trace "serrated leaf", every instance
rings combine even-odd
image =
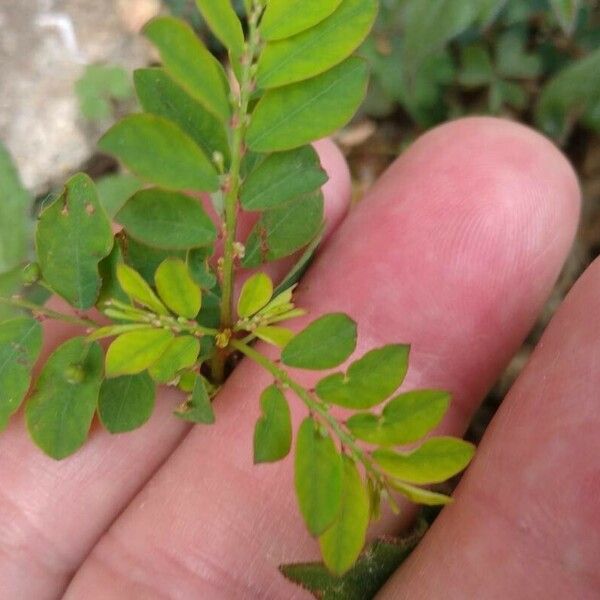
[[[196,4],[201,14],[214,34],[223,44],[223,45],[235,55],[241,55],[244,50],[244,35],[241,23],[232,7],[230,0],[196,0]]]
[[[417,390],[400,395],[393,399],[385,406],[381,416],[368,413],[362,413],[352,416],[347,422],[347,426],[356,438],[370,443],[384,446],[408,444],[417,441],[422,438],[437,426],[447,411],[451,396],[446,392],[434,390]]]
[[[27,317],[21,317],[0,323],[0,432],[4,430],[8,423],[9,418],[18,410],[30,386],[31,380],[31,371],[40,353],[42,345],[42,329],[40,324],[34,319]]]
[[[402,494],[410,501],[416,504],[428,506],[437,506],[450,504],[452,502],[452,498],[443,494],[424,489],[401,482],[391,480],[390,483],[391,487]]]
[[[200,350],[200,340],[190,335],[176,337],[170,344],[161,356],[149,369],[149,373],[153,379],[159,383],[167,384],[174,380],[180,371],[193,367],[196,363]]]
[[[141,191],[134,195],[117,214],[116,219],[126,230],[127,234],[144,244],[156,248],[168,250],[183,250],[212,244],[216,238],[216,227],[198,201],[184,194],[154,188]]]
[[[102,379],[102,348],[96,343],[88,343],[84,337],[75,337],[65,343],[54,351],[43,368],[33,394],[27,403],[25,415],[28,429],[33,440],[46,454],[57,460],[63,459],[78,450],[86,441],[96,408]]]
[[[203,45],[194,32],[184,21],[170,17],[157,17],[148,23],[143,31],[147,38],[155,44],[158,49],[165,68],[171,77],[199,101],[210,111],[224,122],[228,122],[231,116],[231,109],[228,97],[228,91],[225,74],[220,64]]]
[[[44,279],[56,293],[63,297],[75,308],[88,309],[95,305],[100,289],[101,281],[98,270],[98,266],[101,260],[110,254],[113,244],[113,236],[110,221],[99,201],[93,182],[87,175],[79,174],[69,180],[63,193],[53,203],[43,210],[39,218],[36,234],[37,257]]]
[[[284,348],[292,341],[296,334],[291,330],[283,327],[273,326],[261,326],[263,327],[258,327],[254,330],[254,334],[261,340],[280,348]]]
[[[256,152],[268,152],[288,150],[304,145],[328,135],[349,122],[365,97],[368,79],[368,70],[365,62],[358,58],[350,58],[331,70],[306,81],[267,91],[254,110],[247,136],[247,142],[250,149]]]
[[[259,272],[247,279],[242,288],[238,301],[237,309],[238,315],[242,318],[247,318],[253,316],[266,306],[272,298],[273,294],[273,283],[270,277],[266,273]]]
[[[369,495],[355,464],[349,457],[344,457],[344,469],[341,507],[337,518],[333,525],[319,538],[319,542],[324,561],[329,570],[337,576],[341,576],[349,570],[356,562],[364,545],[370,517],[370,502]]]
[[[257,81],[259,87],[266,89],[274,88],[306,80],[325,72],[349,57],[364,40],[372,27],[377,13],[377,2],[373,0],[344,0],[333,14],[317,25],[291,38],[269,43],[263,52],[258,64]]]
[[[158,268],[155,275],[155,284],[160,297],[169,309],[177,315],[189,319],[194,319],[200,311],[202,300],[202,293],[200,288],[193,280],[186,263],[182,259],[171,258],[164,261]]]
[[[567,35],[571,35],[574,31],[577,21],[578,14],[581,7],[581,0],[549,0],[558,21],[563,30]]]
[[[163,69],[157,68],[137,69],[134,74],[134,80],[138,97],[142,106],[145,111],[171,120],[189,135],[204,152],[210,160],[216,151],[223,155],[225,162],[229,162],[229,147],[226,130],[223,123],[175,82]]]
[[[141,373],[136,375],[107,379],[102,382],[98,402],[98,414],[102,423],[109,432],[114,434],[129,432],[139,428],[145,424],[150,418],[154,409],[156,391],[156,387],[151,377],[146,373]]]
[[[418,484],[430,484],[442,482],[464,470],[473,457],[475,449],[473,445],[463,440],[449,437],[431,438],[417,449],[408,453],[402,453],[381,449],[374,452],[373,457],[383,470],[393,477],[407,483]]]
[[[365,409],[373,407],[387,399],[402,383],[407,372],[408,364],[409,346],[394,344],[370,351],[357,361],[351,364],[346,374],[342,373],[336,373],[321,380],[316,387],[317,394],[326,402],[353,409]]]
[[[174,337],[172,331],[161,329],[138,331],[122,334],[113,341],[108,350],[106,357],[106,376],[112,378],[124,375],[134,375],[142,372],[149,368],[160,358],[170,345]]]
[[[96,186],[99,200],[110,218],[114,218],[130,197],[142,188],[142,182],[134,176],[123,174],[116,174],[112,175],[108,175],[96,181]]]
[[[292,367],[314,370],[321,370],[333,368],[341,364],[350,357],[356,348],[357,338],[357,324],[346,315],[341,313],[332,313],[324,316],[316,320],[301,332],[285,347],[281,357],[283,363]]]
[[[292,427],[290,410],[286,398],[277,386],[273,385],[265,390],[261,396],[260,402],[261,408],[261,416],[257,422],[254,433],[254,464],[276,462],[286,457],[290,452],[292,440]]]
[[[249,268],[257,267],[266,262],[270,262],[291,255],[311,242],[321,229],[324,217],[323,194],[319,191],[312,195],[300,198],[292,203],[281,208],[268,211],[264,213],[252,230],[246,242],[246,252],[242,263],[244,267]]]
[[[288,152],[274,153],[263,160],[251,173],[244,182],[240,198],[243,207],[249,211],[257,211],[268,210],[280,207],[300,196],[317,190],[328,181],[328,177],[321,166],[319,156],[311,146],[306,146]]]
[[[302,422],[297,435],[295,466],[295,487],[301,513],[309,531],[314,536],[318,536],[325,532],[333,523],[337,517],[341,508],[343,467],[342,458],[331,438],[321,430],[312,418],[307,418]]]
[[[179,410],[174,413],[177,417],[189,422],[205,424],[213,424],[215,420],[214,412],[210,398],[206,388],[205,379],[201,376],[197,376],[192,394],[188,400]]]
[[[162,315],[168,315],[168,311],[147,283],[138,272],[127,265],[122,263],[117,266],[117,278],[122,289],[132,300],[148,308],[157,314]]]
[[[159,116],[145,113],[129,115],[112,127],[101,139],[98,144],[101,150],[115,156],[137,175],[150,183],[176,190],[194,190],[211,192],[219,189],[219,180],[215,168],[195,141],[177,125],[169,120]]]
[[[270,0],[261,22],[260,29],[262,37],[269,41],[291,37],[316,25],[331,15],[341,4],[342,0]]]
[[[209,260],[213,253],[213,247],[202,247],[190,250],[187,255],[187,261],[188,267],[193,278],[203,289],[210,290],[216,285],[217,281],[216,275],[211,270],[209,264]]]

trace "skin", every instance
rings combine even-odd
[[[549,142],[523,126],[480,117],[447,124],[422,137],[388,170],[364,201],[336,228],[346,209],[350,190],[347,170],[338,152],[327,142],[318,146],[332,179],[326,190],[331,235],[299,289],[298,302],[310,310],[310,320],[327,311],[346,311],[359,322],[360,351],[389,342],[411,342],[411,366],[406,387],[439,386],[453,392],[452,410],[437,432],[460,435],[490,386],[521,344],[551,290],[572,243],[578,221],[580,192],[572,168]],[[17,417],[0,442],[0,596],[20,599],[309,598],[277,574],[277,564],[317,558],[317,548],[306,532],[294,504],[291,461],[260,467],[252,466],[252,436],[260,393],[271,381],[267,373],[244,361],[223,389],[216,403],[217,425],[190,429],[167,415],[181,398],[164,391],[150,424],[134,434],[114,438],[95,428],[89,444],[72,458],[57,464],[33,449]],[[596,409],[600,382],[600,337],[594,324],[600,322],[600,262],[596,262],[573,288],[485,436],[476,457],[455,493],[456,502],[444,509],[418,549],[381,592],[380,598],[596,598],[600,593],[600,513],[597,500],[600,484],[600,412]],[[402,519],[385,514],[376,531],[393,533],[406,526],[410,511]],[[73,333],[60,325],[47,325],[49,346]],[[306,411],[294,400],[294,419],[298,421]],[[298,379],[310,386],[315,377],[297,372]]]

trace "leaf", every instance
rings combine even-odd
[[[291,37],[316,25],[332,14],[343,0],[269,0],[266,10],[261,21],[260,29],[262,37],[266,40],[271,41]]]
[[[211,192],[219,189],[219,182],[216,170],[202,150],[188,134],[170,120],[153,114],[131,114],[112,127],[99,141],[100,149],[115,156],[138,176],[151,183],[176,190],[194,190]]]
[[[159,383],[168,384],[175,380],[179,372],[185,369],[195,366],[200,350],[200,340],[190,335],[176,337],[161,356],[149,369],[149,373],[153,379]]]
[[[230,0],[196,0],[196,4],[203,17],[217,38],[222,42],[224,46],[234,54],[240,56],[244,51],[244,35],[241,24],[235,12],[232,7]]]
[[[329,570],[337,576],[341,576],[349,570],[356,562],[364,545],[370,516],[370,498],[356,466],[350,457],[344,457],[344,466],[343,487],[341,507],[337,520],[319,539],[320,546],[324,561]]]
[[[0,432],[4,430],[8,423],[9,419],[19,408],[30,386],[31,380],[31,370],[39,355],[42,345],[42,329],[40,324],[34,319],[27,317],[21,317],[0,323]]]
[[[581,0],[549,0],[558,21],[564,32],[569,36],[573,34],[577,21],[578,14],[581,7]]]
[[[155,248],[171,250],[185,250],[196,247],[211,245],[215,240],[217,235],[215,226],[198,201],[183,194],[154,188],[140,191],[131,198],[116,216],[116,220],[125,227],[127,233],[138,241]]]
[[[325,72],[334,67],[350,56],[355,49],[363,42],[370,30],[377,14],[377,2],[373,0],[343,0],[338,9],[330,16],[317,25],[291,38],[269,43],[264,50],[258,63],[257,80],[258,86],[264,89],[276,88],[305,80]]]
[[[101,65],[88,65],[83,75],[75,84],[75,91],[78,98],[81,112],[86,119],[100,121],[111,117],[113,110],[113,100],[128,100],[132,95],[132,91],[128,71],[119,66]]]
[[[182,259],[172,258],[164,261],[158,268],[155,275],[156,288],[162,300],[172,312],[179,316],[189,319],[194,319],[200,311],[202,300],[202,293],[200,288],[193,280],[186,263]]]
[[[156,387],[150,376],[144,372],[136,375],[107,379],[102,382],[98,403],[98,412],[101,422],[109,432],[114,434],[132,431],[141,427],[149,420],[154,409],[156,391]]]
[[[102,327],[97,329],[91,334],[87,336],[88,341],[97,341],[111,337],[115,337],[124,333],[148,329],[152,329],[152,325],[143,323],[136,323],[134,324],[113,325]]]
[[[356,348],[357,338],[357,324],[346,315],[341,313],[332,313],[324,316],[316,320],[297,335],[285,348],[281,357],[283,363],[292,367],[314,370],[321,370],[333,368],[341,364],[350,357]]]
[[[281,348],[285,348],[295,336],[294,332],[287,328],[274,326],[265,326],[261,327],[257,327],[254,331],[254,334],[260,339],[277,347]]]
[[[188,267],[193,278],[203,289],[209,290],[213,288],[217,282],[217,278],[210,268],[209,264],[209,260],[213,253],[214,247],[202,247],[189,250],[187,257]]]
[[[96,186],[99,200],[110,218],[114,218],[119,211],[131,196],[141,189],[142,185],[141,181],[134,176],[122,174],[117,174],[113,175],[108,175],[96,181]]]
[[[10,156],[4,145],[0,141],[0,274],[6,273],[19,265],[26,256],[30,225],[29,211],[31,210],[32,200],[22,184],[16,169]]]
[[[168,311],[139,273],[122,263],[117,266],[117,277],[120,285],[124,292],[132,299],[143,306],[147,307],[155,313],[161,315],[168,315]]]
[[[466,468],[473,456],[475,449],[473,445],[463,440],[449,437],[439,437],[430,439],[417,449],[409,453],[400,453],[389,450],[376,450],[373,454],[374,460],[391,476],[405,482],[415,484],[429,484],[443,482]]]
[[[337,517],[341,508],[343,466],[342,459],[332,440],[326,433],[322,432],[315,421],[311,418],[307,418],[302,423],[297,435],[295,463],[295,487],[301,513],[309,531],[314,536],[318,536],[325,532],[333,523]]]
[[[189,26],[183,21],[170,17],[158,17],[149,22],[142,32],[157,46],[165,68],[171,77],[224,123],[228,122],[231,116],[231,109],[228,97],[228,91],[225,74],[220,64],[203,45]]]
[[[244,182],[240,198],[243,207],[249,211],[257,211],[268,210],[280,207],[300,196],[320,189],[329,178],[321,166],[319,157],[312,146],[305,146],[288,152],[275,153],[269,156],[255,169],[251,173]]]
[[[489,53],[486,47],[482,44],[472,44],[461,49],[461,59],[462,67],[459,76],[459,83],[463,86],[469,88],[474,88],[486,86],[493,82],[495,78],[494,67]]]
[[[276,462],[286,457],[290,452],[292,440],[292,427],[290,410],[286,398],[277,386],[272,385],[263,392],[260,401],[262,414],[256,424],[254,435],[254,464]]]
[[[197,376],[195,385],[191,396],[185,404],[179,410],[174,413],[177,417],[189,422],[205,424],[213,424],[215,421],[214,411],[206,387],[205,379],[201,376]]]
[[[27,403],[25,415],[29,432],[34,442],[48,455],[57,460],[63,459],[78,450],[86,441],[96,408],[102,379],[102,350],[98,343],[88,343],[84,337],[75,337],[65,343],[53,352],[42,371],[33,394]]]
[[[309,243],[321,229],[324,217],[323,195],[320,191],[312,195],[301,198],[289,205],[263,213],[247,239],[245,257],[242,262],[243,266],[247,268],[257,267],[264,263],[280,259],[290,255],[299,250]]]
[[[237,310],[239,317],[246,318],[253,316],[268,304],[273,296],[273,283],[270,277],[264,273],[260,272],[247,279],[242,288],[238,301]]]
[[[184,259],[186,256],[186,251],[165,250],[152,247],[137,241],[128,235],[123,241],[123,252],[125,261],[141,275],[149,284],[154,285],[154,275],[159,265],[166,259],[170,257],[175,257]]]
[[[352,57],[329,71],[306,81],[267,91],[254,110],[247,136],[248,147],[255,152],[268,152],[288,150],[301,146],[326,136],[348,123],[365,97],[368,79],[368,72],[366,64],[362,59]]]
[[[113,246],[113,236],[110,222],[100,203],[93,183],[87,175],[79,174],[69,180],[63,193],[55,201],[42,211],[38,222],[36,234],[37,257],[44,279],[56,293],[60,295],[77,309],[88,309],[95,305],[100,289],[101,281],[98,270],[98,265],[103,258],[109,255]]]
[[[407,444],[417,441],[422,438],[437,426],[447,411],[451,396],[446,392],[434,390],[417,390],[399,396],[389,402],[385,407],[381,416],[365,413],[356,414],[347,421],[347,426],[355,437],[364,441],[382,446]]]
[[[159,360],[170,345],[174,337],[172,331],[161,329],[138,331],[122,334],[113,341],[108,350],[106,357],[106,376],[112,378],[124,375],[133,375],[143,372]]]
[[[373,407],[387,399],[402,383],[407,372],[408,364],[409,346],[394,344],[370,351],[360,359],[351,364],[346,374],[337,373],[323,379],[317,384],[316,392],[324,401],[348,408],[357,409],[365,409]]]
[[[117,300],[125,303],[129,301],[129,297],[125,294],[118,281],[117,274],[118,265],[123,262],[123,255],[117,238],[113,246],[111,253],[99,263],[98,268],[102,283],[99,295],[95,305],[100,308],[109,300]]]
[[[414,503],[429,506],[449,505],[453,500],[451,497],[407,484],[402,482],[394,481],[390,481],[391,487],[402,494],[410,501]]]
[[[229,147],[226,130],[222,122],[191,96],[170,77],[163,69],[157,68],[147,68],[134,71],[134,80],[138,97],[142,106],[145,111],[170,120],[176,124],[192,138],[210,160],[216,151],[222,154],[227,163],[229,159]]]

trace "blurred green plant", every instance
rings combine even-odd
[[[113,116],[115,102],[128,100],[133,98],[133,88],[128,71],[122,67],[107,65],[89,65],[80,79],[76,82],[75,89],[79,102],[81,114],[87,119],[93,121],[103,121]]]

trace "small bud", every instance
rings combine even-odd
[[[27,286],[35,283],[40,280],[41,274],[40,266],[36,263],[30,263],[24,267],[22,274],[23,278],[23,284]]]

